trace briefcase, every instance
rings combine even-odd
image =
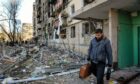
[[[79,78],[84,79],[88,77],[91,73],[91,64],[88,63],[88,64],[83,65],[80,69]]]

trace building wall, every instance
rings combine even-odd
[[[88,51],[89,44],[91,40],[92,39],[93,39],[95,35],[93,34],[84,34],[86,35],[82,36],[83,29],[82,27],[83,23],[88,22],[89,21],[84,21],[72,19],[72,22],[69,22],[68,20],[68,26],[66,28],[66,32],[67,30],[66,37],[68,38],[64,39],[61,38],[57,39],[49,39],[49,45],[54,46],[60,47],[68,49],[74,50],[78,52],[80,52],[84,54],[87,54],[87,49]],[[79,10],[80,9],[84,6],[83,1],[73,0],[71,0],[68,5],[68,6],[63,10],[67,12],[69,16],[68,19],[71,18],[72,14],[71,13],[71,6],[74,5],[75,5],[75,11]],[[109,39],[109,33],[108,35],[109,29],[109,24],[108,20],[104,20],[103,23],[103,27],[104,27],[103,29],[105,33],[105,37],[106,35]],[[74,26],[75,26],[76,31],[76,35],[75,38],[71,38],[71,27]]]
[[[82,36],[82,30],[83,32],[82,28],[82,24],[88,21],[81,21],[77,23],[67,27],[66,30],[67,28],[67,38],[65,39],[60,39],[59,41],[57,40],[58,41],[49,40],[49,45],[65,49],[75,50],[73,51],[79,52],[83,54],[87,54],[87,53],[89,46],[90,41],[96,36],[94,34],[90,34]],[[109,32],[108,29],[109,31],[109,26],[108,21],[104,21],[104,28],[103,29],[105,33],[106,31],[105,36],[109,38],[108,35],[109,37],[108,32]],[[75,26],[76,30],[76,37],[75,38],[71,38],[71,27],[74,26]]]
[[[105,25],[103,27],[104,35],[109,38],[109,21],[107,20],[105,20],[103,25]]]
[[[33,15],[32,19],[33,27],[34,31],[33,29],[34,33],[34,37],[37,36],[37,21],[36,14],[37,12],[36,7],[36,3],[34,1],[33,6]]]
[[[55,45],[58,44],[57,46],[59,47],[62,46],[60,47],[69,49],[70,48],[72,50],[76,50],[74,51],[80,52],[81,50],[81,46],[79,46],[84,44],[84,39],[82,37],[82,21],[78,20],[74,20],[73,18],[73,20],[69,22],[68,20],[68,26],[66,28],[67,33],[66,36],[68,38],[64,39],[61,38],[57,39],[53,40],[55,41],[51,40],[48,41],[50,41],[49,44],[50,45],[54,45],[55,42]],[[74,5],[75,7],[75,11],[79,10],[82,6],[83,6],[82,1],[74,0],[70,0],[69,5],[68,3],[67,7],[63,10],[67,12],[69,16],[67,20],[71,19],[71,14],[72,16],[71,10],[71,6]],[[71,38],[71,27],[72,27],[75,26],[75,33],[76,31],[75,35],[76,34],[74,38]],[[85,50],[85,49],[81,51],[84,51],[86,54]]]
[[[116,68],[118,67],[118,44],[117,46],[118,42],[118,10],[113,8],[112,7],[109,11],[109,26],[108,31],[105,32],[108,33],[110,41],[111,41],[112,48],[113,62],[113,67]]]
[[[71,0],[69,4],[68,5],[67,11],[69,14],[70,16],[69,17],[70,19],[73,14],[71,12],[71,6],[74,5],[75,7],[75,12],[81,8],[83,7],[83,1],[81,0],[82,1],[76,0]],[[79,20],[74,20],[74,18],[70,24],[69,22],[69,25],[79,22]],[[77,3],[78,3],[78,4],[77,5]]]

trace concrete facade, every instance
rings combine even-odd
[[[118,39],[117,41],[118,37],[117,39],[118,35],[117,37],[118,31],[118,11],[114,9],[111,8],[109,11],[109,32],[108,30],[109,34],[109,39],[111,40],[113,53],[113,62],[116,63],[118,62],[118,47],[117,43]]]
[[[36,0],[34,3],[33,7],[34,11],[33,14],[34,12],[33,17],[34,17],[33,21],[34,25],[33,23],[34,27],[34,33],[35,37],[33,38],[36,38],[38,44],[41,45],[46,43],[46,39],[45,35],[46,31],[45,32],[46,28],[45,30],[46,27],[43,27],[47,24],[45,22],[47,18],[45,16],[46,11],[44,10],[46,10],[45,7],[47,4],[46,5],[46,0]]]
[[[32,23],[33,21],[33,29],[34,27],[33,31],[34,29],[33,34],[35,38],[37,35],[37,12],[36,3],[34,1],[33,6],[33,14],[32,21],[33,19]]]
[[[61,47],[65,49],[68,49],[83,53],[83,54],[87,54],[87,52],[89,45],[90,41],[94,36],[94,29],[97,28],[104,28],[104,32],[109,31],[108,29],[109,25],[108,20],[100,20],[100,21],[85,19],[73,19],[73,15],[79,10],[82,8],[86,7],[92,3],[90,2],[86,2],[85,4],[85,1],[71,0],[59,0],[55,2],[55,0],[54,1],[54,3],[49,2],[50,1],[40,0],[36,0],[35,5],[34,5],[36,10],[34,11],[37,11],[35,15],[34,13],[34,17],[36,17],[36,19],[33,19],[34,24],[36,21],[36,26],[35,31],[38,38],[39,43],[44,43],[45,45],[45,40],[42,39],[48,38],[48,45],[53,46]],[[73,37],[71,37],[72,31],[72,27],[75,27],[75,29],[73,32],[75,31],[75,36]],[[58,29],[58,28],[60,21],[57,20],[60,19],[62,19],[61,29]],[[84,27],[86,23],[88,24],[88,28],[87,29],[85,28]],[[72,6],[74,6],[74,12],[72,12]],[[104,34],[107,36],[109,36],[108,32]],[[62,13],[61,18],[59,18],[60,13],[61,15]],[[65,15],[66,13],[66,17],[63,17],[62,15]],[[55,37],[59,36],[58,37],[58,38]],[[46,33],[43,32],[45,31]],[[60,34],[55,34],[58,33]],[[64,37],[66,38],[61,38]],[[53,0],[51,1],[53,2]],[[61,30],[62,28],[62,32]],[[54,15],[56,16],[53,16]]]
[[[63,8],[59,14],[64,12],[65,11],[68,15],[67,19],[66,17],[67,26],[63,27],[62,25],[62,28],[66,30],[66,38],[61,38],[61,32],[60,30],[60,34],[59,38],[56,39],[54,35],[54,32],[56,32],[53,24],[49,21],[52,26],[49,27],[53,29],[52,35],[51,33],[52,37],[51,35],[52,38],[49,38],[48,43],[48,44],[52,46],[59,47],[66,49],[69,49],[74,51],[79,52],[83,54],[87,54],[87,52],[89,45],[90,41],[94,36],[94,27],[99,28],[103,28],[103,25],[105,25],[105,27],[108,27],[108,23],[107,21],[103,21],[103,20],[99,22],[98,23],[91,20],[91,21],[87,19],[83,20],[72,19],[72,17],[75,13],[75,12],[79,10],[84,6],[85,6],[83,1],[73,0],[68,0],[68,2],[64,9]],[[86,27],[85,29],[83,28],[84,26],[82,25],[86,23],[90,24],[89,25],[89,31],[86,31],[86,33],[85,33]],[[71,28],[74,27],[75,27],[75,37],[71,37],[71,32],[72,32]],[[54,21],[59,17],[57,16],[55,17],[49,17],[52,18],[48,20],[54,20]],[[74,13],[72,13],[72,6],[74,6]],[[96,23],[98,24],[94,26],[95,23]],[[101,22],[105,22],[104,24]],[[65,3],[64,1],[63,6]],[[57,31],[59,31],[58,29]]]

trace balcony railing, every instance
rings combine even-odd
[[[54,4],[58,1],[56,0],[49,0],[50,5],[51,4]]]

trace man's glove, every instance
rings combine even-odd
[[[108,67],[107,70],[106,76],[106,80],[110,80],[111,72],[111,67]]]
[[[112,67],[112,65],[110,64],[107,65],[108,67]]]
[[[88,56],[87,61],[90,61],[90,57],[89,58]]]

